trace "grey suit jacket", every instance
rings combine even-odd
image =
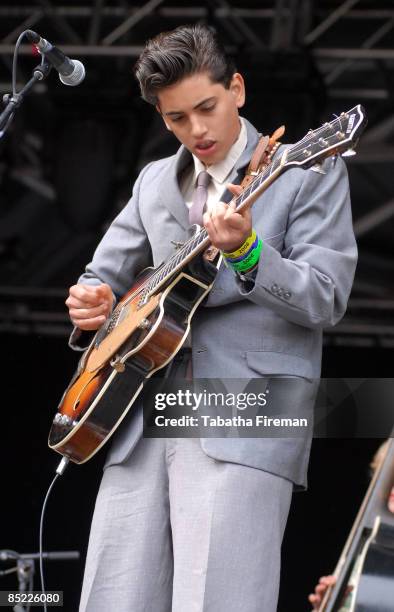
[[[283,173],[255,203],[252,210],[254,227],[264,242],[254,286],[240,282],[231,270],[222,265],[206,302],[197,309],[192,321],[192,349],[193,373],[196,378],[239,378],[297,376],[306,382],[302,396],[288,403],[295,417],[299,408],[312,414],[317,380],[320,376],[323,328],[337,323],[344,314],[353,280],[357,257],[357,250],[353,231],[347,172],[344,162],[339,158],[334,162],[330,159],[323,163],[324,174],[295,167]],[[148,164],[139,175],[130,200],[107,231],[79,282],[94,284],[105,282],[111,286],[116,296],[121,296],[130,288],[137,273],[152,262],[156,266],[169,257],[174,248],[170,241],[184,241],[189,235],[188,212],[179,189],[178,176],[191,161],[191,155],[181,146],[176,155]],[[311,435],[306,438],[201,438],[201,447],[212,458],[239,463],[265,470],[289,479],[299,486],[305,486]],[[131,452],[142,433],[142,409],[133,409],[116,433],[107,460],[107,465],[123,461]],[[232,182],[240,180],[259,138],[257,131],[247,120],[248,143],[231,177]],[[79,333],[73,333],[74,344]]]

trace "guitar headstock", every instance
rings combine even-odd
[[[291,165],[309,167],[320,162],[327,157],[338,154],[350,154],[354,149],[359,139],[367,124],[366,114],[364,108],[360,105],[358,105],[337,117],[333,121],[324,124],[319,128],[315,130],[310,130],[303,139],[298,142],[288,150],[285,165],[287,166]]]

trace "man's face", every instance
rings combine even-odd
[[[168,128],[187,149],[207,165],[215,164],[223,160],[238,137],[240,129],[238,109],[243,106],[245,98],[244,82],[242,77],[239,73],[235,73],[227,90],[222,84],[212,82],[207,72],[197,73],[161,90],[158,94],[158,104],[157,109],[161,114]]]

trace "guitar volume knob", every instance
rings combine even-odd
[[[140,323],[139,322],[138,328],[143,329],[148,329],[151,327],[151,323],[150,322],[147,318],[143,318]]]

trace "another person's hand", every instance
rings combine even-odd
[[[314,610],[318,610],[325,594],[329,586],[334,586],[336,582],[336,577],[332,575],[327,576],[323,576],[319,579],[319,583],[315,587],[314,593],[311,594],[307,597],[312,606]]]
[[[75,326],[84,331],[89,331],[98,329],[105,321],[111,312],[113,304],[113,294],[111,288],[108,284],[102,284],[97,286],[93,286],[84,284],[77,284],[69,288],[69,295],[65,303],[68,306],[70,319]]]

